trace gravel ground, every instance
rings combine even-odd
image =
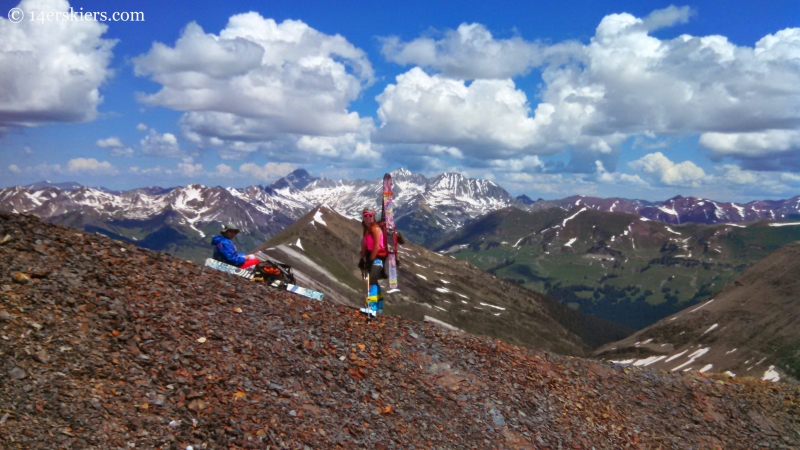
[[[626,368],[512,346],[493,339],[451,332],[430,325],[387,316],[368,323],[355,310],[290,294],[128,244],[39,221],[31,216],[0,213],[0,276],[0,448],[294,448],[678,448],[798,448],[800,444],[800,388],[796,385],[717,376],[670,374],[652,369]]]

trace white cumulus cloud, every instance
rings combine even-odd
[[[115,41],[102,38],[108,27],[102,23],[87,21],[63,21],[43,23],[27,20],[16,24],[2,17],[0,21],[0,134],[14,127],[31,126],[53,122],[79,122],[91,120],[97,115],[97,107],[102,99],[98,88],[113,74],[109,67]],[[44,11],[58,13],[67,13],[71,5],[65,0],[24,0],[16,6],[27,13],[31,11]]]
[[[578,97],[563,97],[556,109],[579,101],[590,107],[583,110],[588,114],[581,118],[583,133],[602,135],[608,133],[689,135],[703,133],[748,133],[797,127],[800,122],[800,73],[795,62],[800,55],[800,29],[789,29],[764,37],[752,47],[734,45],[723,36],[697,36],[683,35],[667,41],[648,35],[648,30],[688,20],[688,10],[669,9],[654,12],[643,20],[628,14],[614,14],[604,18],[578,64],[548,67],[543,73],[547,85],[542,97],[548,99],[559,90],[584,91],[593,95]],[[716,150],[725,151],[724,139],[719,134],[708,134],[703,141]],[[770,144],[750,147],[751,154],[773,148]],[[742,155],[729,150],[728,154]]]
[[[430,145],[427,149],[431,154],[436,155],[447,155],[453,158],[462,159],[464,156],[460,149],[456,147],[451,147],[439,145]]]
[[[595,161],[596,169],[596,179],[599,183],[647,186],[649,184],[638,175],[632,175],[624,173],[614,172],[608,172],[601,161]]]
[[[733,157],[741,160],[746,167],[757,169],[780,170],[788,168],[795,170],[800,170],[800,130],[773,130],[739,133],[720,133],[712,132],[702,134],[699,141],[701,145],[711,150],[714,157]]]
[[[577,45],[572,43],[549,46],[529,42],[517,36],[507,39],[495,39],[484,25],[477,23],[469,24],[463,23],[455,30],[445,31],[440,39],[429,37],[421,37],[408,42],[402,42],[395,36],[382,39],[382,53],[388,60],[404,65],[414,65],[434,70],[448,77],[463,79],[504,79],[527,73],[534,67],[540,66],[548,56],[568,52]]]
[[[602,19],[589,43],[565,42],[548,45],[526,41],[521,38],[497,39],[482,25],[472,23],[447,32],[439,39],[423,37],[404,43],[395,38],[384,39],[384,54],[392,61],[420,66],[400,76],[379,95],[380,140],[396,143],[439,145],[460,148],[465,155],[484,159],[517,158],[522,154],[545,154],[569,150],[574,154],[568,169],[585,173],[597,172],[593,161],[601,159],[609,171],[621,143],[632,136],[645,136],[650,140],[701,135],[701,144],[711,149],[713,158],[729,157],[740,160],[745,168],[775,170],[788,166],[800,171],[800,123],[800,28],[788,28],[763,37],[753,46],[737,45],[720,35],[694,36],[686,34],[666,40],[652,35],[652,31],[688,22],[693,14],[691,8],[670,6],[641,18],[625,13],[608,15]],[[527,95],[509,79],[533,67],[541,69],[542,83],[536,95]],[[494,56],[499,55],[495,67],[482,69]],[[509,62],[502,52],[516,56]],[[538,104],[527,104],[536,97]]]
[[[96,141],[95,145],[102,148],[109,148],[109,153],[113,156],[119,156],[132,157],[134,153],[133,149],[127,146],[123,143],[119,137],[114,136],[104,139],[100,139]]]
[[[185,157],[184,153],[181,149],[177,137],[171,133],[166,133],[162,134],[151,128],[146,136],[140,142],[142,152],[147,155],[178,158]]]
[[[8,170],[13,173],[17,174],[21,173],[21,171],[17,165],[13,164],[12,164],[8,166]]]
[[[95,145],[102,148],[121,148],[126,147],[119,137],[113,136],[105,139],[100,139],[96,141]]]
[[[522,158],[516,159],[501,159],[489,161],[490,167],[506,172],[529,173],[540,172],[544,170],[544,164],[537,155],[527,155]]]
[[[300,136],[293,145],[304,154],[313,158],[318,157],[325,157],[329,159],[361,161],[363,164],[378,160],[381,156],[379,146],[371,142],[371,137],[374,127],[372,119],[362,119],[360,126],[355,132],[334,136]]]
[[[357,113],[348,111],[348,106],[373,79],[373,69],[364,52],[339,35],[326,35],[299,21],[287,20],[279,24],[254,12],[230,16],[226,27],[218,35],[207,33],[196,23],[189,23],[173,47],[155,42],[149,52],[134,59],[135,73],[146,76],[163,85],[157,93],[139,96],[142,102],[186,112],[180,120],[187,138],[193,142],[219,146],[220,141],[274,143],[296,142],[301,137],[336,137],[358,132],[362,121]],[[310,144],[293,150],[316,152],[325,145]]]
[[[536,146],[547,148],[542,129],[550,123],[553,110],[549,105],[540,105],[535,117],[530,117],[530,107],[525,94],[516,88],[512,80],[476,80],[468,85],[464,81],[451,79],[436,75],[429,75],[418,67],[398,76],[395,84],[390,84],[377,98],[379,103],[378,116],[382,124],[377,136],[388,142],[424,143],[446,147],[456,147],[466,155],[493,157],[510,156]]]
[[[637,160],[628,163],[629,167],[642,172],[657,183],[670,186],[691,186],[696,187],[700,185],[706,177],[704,170],[689,160],[678,163],[672,161],[660,152],[656,152],[647,155]]]
[[[162,166],[151,167],[147,168],[141,168],[137,166],[129,166],[129,172],[136,175],[153,176],[168,176],[173,174],[173,170]]]
[[[110,163],[106,161],[99,161],[94,158],[81,158],[70,159],[67,165],[67,171],[71,173],[84,173],[107,174],[113,174],[117,173],[116,168]]]
[[[234,176],[235,174],[232,167],[228,165],[224,164],[220,164],[216,166],[215,171],[211,174],[212,176],[225,178]]]
[[[131,157],[135,154],[133,149],[129,147],[124,147],[126,148],[114,148],[110,150],[109,154],[112,156],[116,156]]]
[[[192,177],[202,175],[204,174],[203,167],[202,163],[182,162],[178,164],[178,172],[182,175],[186,177]]]

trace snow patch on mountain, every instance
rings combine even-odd
[[[567,222],[571,220],[577,216],[581,213],[587,210],[587,208],[583,208],[571,216],[570,216],[563,220],[562,225],[562,227],[565,227]]]
[[[314,222],[320,223],[321,225],[326,226],[327,226],[326,222],[323,220],[322,216],[322,212],[321,210],[317,210],[314,216]]]
[[[800,222],[792,222],[790,223],[770,223],[769,226],[772,227],[794,226],[800,225]]]

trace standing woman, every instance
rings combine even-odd
[[[374,315],[381,314],[383,309],[383,296],[381,288],[377,281],[384,277],[384,260],[388,254],[382,230],[376,223],[374,212],[365,207],[362,214],[362,226],[363,230],[359,266],[364,277],[369,273],[369,288],[367,305],[368,312]]]

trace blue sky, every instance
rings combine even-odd
[[[124,189],[150,185],[172,186],[193,183],[229,186],[268,184],[298,167],[329,178],[375,178],[400,166],[431,176],[448,170],[493,180],[514,194],[553,199],[575,194],[660,200],[679,194],[740,201],[795,196],[800,183],[800,3],[794,1],[673,3],[652,1],[474,2],[311,2],[301,1],[172,3],[147,1],[81,2],[38,0],[0,4],[0,187],[48,179]],[[70,7],[73,12],[144,13],[144,22],[63,20]]]

